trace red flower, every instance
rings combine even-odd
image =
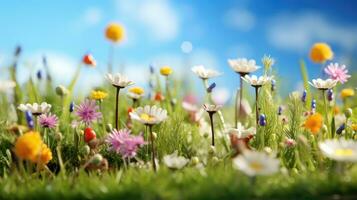
[[[164,100],[164,97],[161,92],[157,92],[155,95],[154,100],[155,98],[155,100],[160,102],[160,101]]]
[[[84,64],[91,66],[94,66],[92,67],[96,66],[96,61],[92,55],[90,54],[86,54],[84,55],[82,60]]]
[[[88,127],[86,129],[85,127],[84,134],[84,140],[87,144],[88,143],[94,139],[96,138],[96,134],[93,129],[92,129]]]

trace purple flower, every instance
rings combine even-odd
[[[262,126],[266,126],[266,118],[265,114],[260,114],[259,119],[259,125]]]
[[[33,117],[32,113],[29,111],[25,111],[25,115],[27,123],[29,128],[32,129],[34,128],[34,124]]]
[[[336,80],[343,84],[344,83],[348,80],[347,79],[351,77],[348,73],[348,70],[347,70],[345,65],[340,65],[337,63],[331,63],[324,69],[325,73],[329,75],[331,79]]]
[[[81,122],[86,123],[84,124],[89,125],[94,121],[102,117],[102,113],[97,111],[99,110],[99,108],[98,104],[97,106],[95,100],[91,100],[87,99],[85,101],[80,104],[81,105],[76,106],[76,110],[75,114],[79,117]]]
[[[329,89],[327,93],[327,97],[328,101],[333,101],[334,97],[334,94],[332,89]]]
[[[44,114],[40,115],[38,121],[39,119],[39,124],[44,128],[55,128],[58,124],[58,119],[56,115],[52,114],[48,113],[50,114]]]
[[[307,92],[308,91],[304,90],[301,98],[301,101],[305,103],[306,101],[307,96]]]
[[[111,150],[123,156],[123,158],[130,158],[135,157],[138,149],[140,147],[146,143],[141,135],[139,136],[130,135],[131,131],[127,129],[122,129],[118,131],[117,130],[113,130],[108,136],[106,140],[106,141],[110,146]]]

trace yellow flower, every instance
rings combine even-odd
[[[310,57],[313,62],[319,63],[323,63],[328,60],[331,60],[333,57],[333,53],[329,45],[325,43],[315,43],[312,47],[310,53]]]
[[[17,157],[24,160],[32,160],[37,156],[41,149],[42,143],[43,143],[41,139],[40,134],[37,132],[29,131],[31,132],[28,132],[19,137],[18,138],[16,141],[14,150]]]
[[[46,165],[51,159],[52,161],[52,153],[50,148],[48,148],[46,144],[42,144],[41,150],[40,151],[38,155],[32,160],[33,162],[38,164],[41,165]]]
[[[163,66],[160,70],[161,75],[166,76],[170,75],[172,72],[172,68],[169,66]]]
[[[351,127],[353,131],[357,131],[357,124],[352,124]]]
[[[108,25],[105,31],[105,35],[107,39],[113,42],[117,42],[121,41],[124,37],[125,33],[124,29],[121,25],[114,23],[112,23]]]
[[[306,120],[304,124],[304,127],[311,131],[313,134],[317,134],[320,130],[323,124],[323,118],[321,114],[317,113],[314,114],[309,116]]]
[[[348,88],[344,89],[343,89],[340,94],[341,99],[347,99],[345,98],[350,97],[354,96],[355,92],[354,93],[354,89]]]
[[[98,91],[92,91],[90,97],[91,99],[96,100],[102,100],[106,98],[108,94],[108,93],[102,91],[96,90]]]
[[[142,95],[144,93],[144,89],[140,87],[133,87],[129,89],[129,92],[139,95]]]

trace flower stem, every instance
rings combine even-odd
[[[242,108],[242,104],[243,92],[243,80],[241,74],[240,77],[240,83],[239,96],[240,94],[239,101],[239,112],[237,108],[238,98],[238,90],[237,93],[236,97],[235,110],[235,128],[238,128],[238,117],[240,116]]]
[[[108,71],[110,74],[113,70],[114,54],[114,45],[111,44],[109,48],[108,61]]]
[[[211,126],[212,140],[212,146],[215,146],[214,131],[213,117],[213,113],[211,111],[209,114]]]
[[[118,117],[119,113],[119,97],[120,87],[116,87],[116,109],[115,120],[115,124],[116,130],[120,130],[118,129],[119,127],[119,117],[118,119],[119,115]]]
[[[322,90],[322,94],[324,102],[325,112],[325,118],[328,131],[328,137],[334,138],[332,137],[334,137],[334,133],[331,132],[331,127],[329,121],[328,104],[327,106],[325,91],[327,90]]]
[[[152,159],[152,163],[154,171],[156,172],[157,170],[155,159],[155,154],[154,139],[152,129],[152,125],[149,125],[150,138],[151,142]]]
[[[256,126],[258,127],[259,118],[258,103],[258,98],[259,92],[258,94],[259,87],[255,86],[254,88],[255,88],[256,103]]]

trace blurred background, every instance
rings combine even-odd
[[[300,60],[305,60],[310,78],[318,78],[321,74],[321,65],[312,63],[309,59],[309,50],[314,42],[328,42],[335,54],[334,61],[345,64],[350,71],[356,71],[357,17],[357,1],[349,0],[271,0],[227,0],[215,1],[193,0],[144,0],[72,1],[68,0],[56,1],[3,1],[0,7],[0,78],[5,80],[8,76],[4,69],[10,65],[15,45],[22,45],[23,53],[20,59],[19,75],[20,81],[26,81],[30,75],[35,76],[37,71],[43,67],[41,57],[46,55],[56,83],[68,83],[85,53],[91,52],[98,62],[97,69],[84,69],[79,86],[82,91],[101,84],[108,64],[109,43],[104,36],[104,28],[111,22],[118,22],[126,28],[126,39],[116,46],[114,72],[122,72],[141,86],[146,86],[150,63],[158,70],[164,64],[174,67],[174,74],[191,80],[195,83],[199,81],[190,70],[193,65],[202,64],[209,68],[214,68],[225,74],[213,80],[217,83],[217,91],[225,95],[230,95],[239,84],[238,77],[227,64],[227,59],[241,57],[256,59],[259,65],[264,54],[271,55],[276,61],[274,68],[281,77],[281,91],[285,94],[302,86],[299,64]],[[196,89],[202,89],[201,83],[192,85]]]

